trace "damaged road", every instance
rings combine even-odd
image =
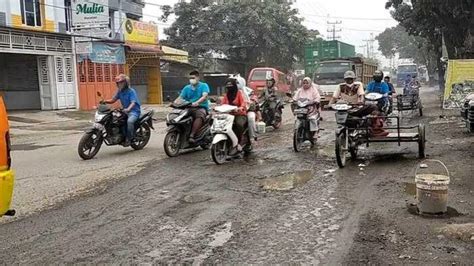
[[[330,111],[324,112],[324,131],[317,147],[301,153],[294,153],[292,149],[292,118],[287,107],[284,127],[278,131],[270,131],[256,144],[254,153],[248,158],[217,166],[210,160],[209,150],[187,153],[175,158],[157,157],[164,152],[157,144],[146,149],[140,154],[148,159],[138,172],[108,182],[103,189],[62,202],[53,208],[0,226],[0,261],[6,264],[96,263],[148,263],[249,264],[297,263],[314,264],[470,264],[474,259],[474,240],[467,236],[470,232],[469,225],[463,226],[460,238],[457,229],[448,227],[452,224],[467,224],[473,220],[474,181],[472,177],[473,136],[468,134],[454,122],[429,124],[438,119],[440,112],[434,89],[427,89],[424,94],[426,117],[406,120],[407,123],[425,123],[427,127],[427,158],[443,160],[451,171],[451,182],[449,194],[449,206],[461,214],[435,219],[414,215],[408,212],[407,206],[414,201],[412,193],[406,192],[406,184],[414,183],[414,169],[417,163],[417,147],[380,144],[361,150],[361,159],[350,163],[343,169],[337,169],[334,156],[334,114]],[[95,167],[116,154],[104,153],[99,160],[94,161]],[[161,139],[159,131],[152,138]]]

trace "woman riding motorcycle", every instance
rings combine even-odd
[[[305,99],[309,100],[313,105],[312,109],[308,116],[310,123],[310,130],[313,134],[313,138],[318,136],[314,136],[318,129],[317,120],[317,116],[316,116],[319,111],[320,105],[319,105],[321,97],[316,84],[312,83],[311,78],[305,76],[302,83],[302,87],[298,89],[296,93],[293,98],[294,101]]]
[[[241,151],[242,147],[241,145],[243,134],[247,125],[247,103],[244,96],[242,91],[238,89],[237,82],[235,79],[229,79],[226,83],[226,87],[227,91],[223,98],[221,103],[236,106],[239,108],[232,114],[235,116],[233,129],[240,143],[235,147],[233,147],[231,154],[235,154]]]

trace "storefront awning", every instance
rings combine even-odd
[[[150,66],[154,66],[159,65],[159,59],[163,54],[161,47],[157,45],[153,45],[137,44],[125,43],[126,57],[126,61],[130,68],[136,65]]]

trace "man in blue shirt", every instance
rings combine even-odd
[[[379,102],[379,108],[386,105],[388,101],[388,95],[390,91],[388,84],[382,81],[384,77],[383,75],[384,75],[382,71],[378,70],[374,72],[373,77],[374,80],[368,84],[367,88],[367,92],[370,93],[378,93],[383,94],[383,97],[381,102]]]
[[[141,111],[140,106],[140,102],[135,89],[130,87],[130,78],[123,74],[119,74],[115,79],[118,89],[116,94],[111,100],[103,101],[107,104],[112,104],[119,100],[122,106],[124,112],[128,115],[127,122],[127,126],[124,128],[126,139],[122,146],[129,146],[134,137],[135,131],[135,124],[140,116]]]
[[[196,69],[190,73],[189,81],[191,82],[182,89],[180,96],[175,100],[175,103],[180,103],[178,102],[183,101],[191,102],[193,107],[191,110],[193,118],[193,123],[191,133],[189,137],[189,142],[194,143],[196,134],[201,128],[204,122],[208,112],[209,106],[208,95],[210,91],[208,84],[200,81],[200,74]]]

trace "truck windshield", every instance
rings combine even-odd
[[[255,70],[250,78],[251,81],[264,81],[268,78],[269,78],[273,77],[272,72],[271,70]]]
[[[398,72],[401,73],[412,73],[417,71],[417,66],[415,65],[401,65],[403,66],[398,66]]]
[[[345,71],[350,70],[350,63],[346,62],[333,62],[329,63],[320,63],[316,73],[319,74],[339,73],[344,73]]]

